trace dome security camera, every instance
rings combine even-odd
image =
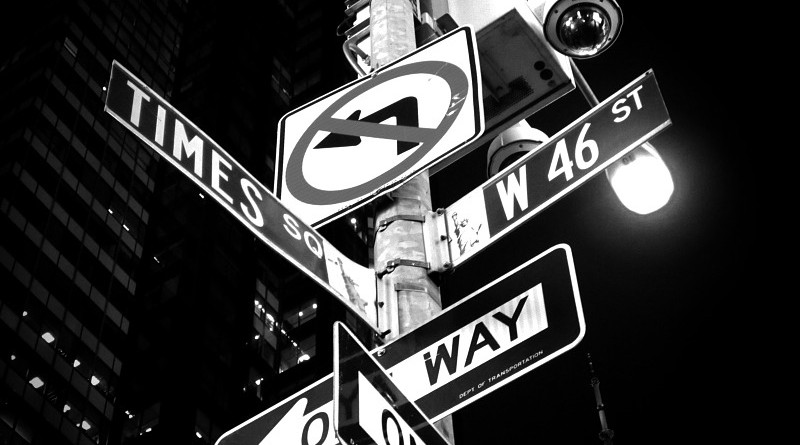
[[[537,149],[549,137],[543,132],[530,126],[524,119],[501,133],[492,141],[487,152],[487,176],[490,178],[528,153]]]
[[[609,47],[618,37],[622,23],[622,12],[616,0],[545,0],[542,15],[545,36],[549,44],[555,49],[566,56],[579,59],[594,57]]]

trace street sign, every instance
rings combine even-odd
[[[284,206],[275,196],[207,135],[118,62],[114,60],[107,92],[105,110],[159,154],[199,186],[207,195],[211,196],[233,215],[263,242],[275,250],[342,302],[377,332],[376,291],[376,276],[373,270],[352,261],[342,254],[317,232]]]
[[[333,445],[339,443],[336,438],[332,421],[333,398],[333,376],[329,374],[274,406],[223,434],[217,441],[215,445]]]
[[[400,186],[422,171],[444,160],[480,136],[483,130],[483,112],[480,74],[474,30],[465,25],[365,76],[286,114],[279,122],[276,160],[275,195],[290,209],[314,227],[320,226],[355,209]]]
[[[559,244],[536,256],[443,311],[422,325],[385,346],[377,358],[407,397],[415,402],[432,421],[436,421],[481,398],[569,350],[581,341],[586,330],[571,251],[568,245]]]
[[[428,419],[434,422],[485,396],[569,350],[581,341],[585,333],[585,325],[571,251],[568,245],[559,244],[524,263],[448,308],[421,326],[370,353],[389,374],[392,380],[408,399],[414,402]],[[306,400],[319,400],[313,406],[323,406],[318,413],[320,428],[328,434],[312,444],[330,444],[334,436],[328,426],[333,420],[332,394],[333,373],[318,382],[224,435],[215,445],[255,445],[273,443],[260,441],[275,429],[282,431],[294,429],[294,437],[300,437],[311,422],[309,414],[289,416],[287,405],[296,406]],[[300,441],[279,442],[288,445],[301,445]]]
[[[445,209],[445,217],[448,228],[448,242],[452,265],[456,267],[486,247],[540,212],[670,125],[670,119],[653,72],[651,69],[552,137],[532,152],[527,154]]]
[[[334,322],[334,331],[333,415],[337,437],[342,443],[354,445],[388,444],[449,445],[447,441],[413,402],[408,399],[387,374],[385,370],[358,340],[350,330],[340,322]]]

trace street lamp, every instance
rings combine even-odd
[[[646,142],[629,153],[606,169],[606,176],[618,198],[629,210],[643,215],[651,213],[666,205],[674,190],[674,185],[669,170],[655,149],[650,143]]]
[[[663,207],[669,200],[674,190],[674,184],[669,170],[656,150],[649,142],[645,143],[631,151],[606,169],[606,175],[615,193],[625,207],[634,212],[643,215],[651,213]],[[572,58],[571,60],[572,70],[578,88],[592,107],[597,106],[599,102]]]

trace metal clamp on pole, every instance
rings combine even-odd
[[[397,282],[394,287],[396,292],[404,291],[423,292],[428,293],[428,289],[423,286],[414,283],[402,282]]]
[[[392,222],[400,220],[421,222],[424,223],[425,219],[424,215],[404,214],[400,215],[394,215],[385,219],[381,220],[376,227],[376,231],[382,231],[386,229]]]
[[[359,65],[354,55],[356,55],[364,60],[369,61],[370,56],[363,52],[358,46],[360,42],[368,37],[371,29],[368,26],[361,29],[353,35],[346,39],[342,46],[344,55],[346,59],[359,76],[363,76],[367,74]]]
[[[449,248],[449,238],[444,209],[439,208],[436,212],[428,212],[428,216],[423,223],[423,232],[426,255],[431,264],[430,272],[442,273],[452,269],[452,260]]]
[[[425,269],[430,269],[430,265],[428,262],[405,259],[397,258],[399,259],[395,259],[387,261],[386,266],[381,270],[376,272],[378,278],[380,278],[387,274],[392,273],[397,266],[406,266],[417,267]]]
[[[346,2],[346,6],[345,13],[348,16],[352,16],[365,7],[368,7],[370,0],[355,0],[357,1]]]

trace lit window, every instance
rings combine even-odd
[[[77,57],[77,51],[78,49],[75,43],[73,42],[67,37],[64,42],[64,46],[67,50],[73,57]]]
[[[44,384],[43,380],[41,380],[38,376],[34,376],[29,382],[33,387],[37,389],[43,386]]]
[[[42,338],[48,343],[52,343],[55,339],[53,335],[49,332],[46,332],[42,334]]]
[[[100,379],[93,375],[90,380],[91,384],[94,386],[95,386],[100,383]]]

